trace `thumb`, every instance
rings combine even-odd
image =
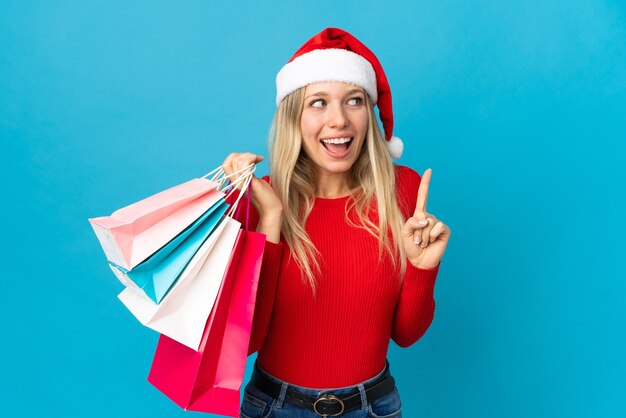
[[[415,231],[421,229],[425,228],[425,225],[420,224],[418,218],[412,217],[407,219],[401,230],[401,234],[403,238],[408,239],[413,239],[413,235]]]

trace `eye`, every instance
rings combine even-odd
[[[325,105],[325,100],[323,99],[317,99],[312,101],[311,101],[309,105],[312,107],[318,107],[318,108],[323,106],[324,103]]]
[[[353,97],[349,99],[349,101],[351,104],[358,105],[362,104],[363,100],[363,98],[356,96],[358,97]],[[353,102],[357,101],[356,102],[356,103]]]

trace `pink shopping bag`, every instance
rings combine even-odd
[[[217,299],[206,324],[199,350],[196,351],[163,335],[160,337],[148,379],[148,381],[184,409],[194,411],[237,417],[239,413],[240,391],[244,375],[255,304],[258,281],[265,243],[265,235],[250,231],[240,230],[226,273],[218,294]]]
[[[190,225],[223,197],[224,193],[217,190],[219,184],[204,178],[196,178],[161,192],[116,211],[111,216],[107,216],[89,219],[108,260],[127,270],[132,269],[162,247]]]

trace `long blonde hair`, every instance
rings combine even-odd
[[[300,123],[304,102],[304,86],[289,95],[280,103],[274,117],[270,131],[270,177],[272,186],[283,204],[283,218],[281,231],[294,259],[315,292],[316,288],[315,274],[319,272],[318,252],[304,228],[305,223],[315,203],[316,170],[315,165],[303,150]],[[400,278],[404,276],[406,268],[406,256],[401,237],[401,229],[404,219],[399,209],[395,192],[395,170],[385,143],[385,139],[377,122],[372,103],[368,95],[364,94],[368,117],[368,126],[364,143],[360,153],[350,171],[348,179],[352,197],[346,205],[346,220],[354,227],[363,228],[379,241],[379,261],[387,254],[395,267],[399,267]],[[375,200],[378,217],[378,225],[371,221],[369,215]],[[355,224],[347,214],[353,209],[359,222]]]

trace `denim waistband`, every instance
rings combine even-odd
[[[254,366],[253,373],[258,373],[270,380],[274,382],[282,385],[281,395],[279,401],[282,404],[286,390],[288,389],[293,390],[315,397],[319,397],[325,394],[331,394],[340,397],[352,394],[357,392],[361,392],[362,400],[365,406],[367,402],[364,391],[366,386],[385,375],[386,376],[390,376],[389,362],[386,359],[386,364],[383,370],[371,378],[357,384],[349,386],[334,388],[326,388],[322,389],[314,388],[310,388],[289,383],[269,374],[258,365],[258,361],[255,361]]]

